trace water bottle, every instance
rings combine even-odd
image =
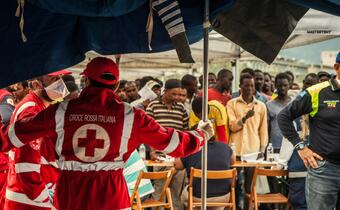
[[[274,149],[272,145],[272,143],[269,143],[267,147],[266,154],[267,152],[266,156],[267,154],[267,161],[273,162],[274,160]]]
[[[141,144],[139,147],[139,155],[143,161],[144,160],[146,159],[146,149],[144,145],[145,144]]]

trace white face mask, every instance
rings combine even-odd
[[[68,95],[69,93],[69,92],[63,80],[61,78],[50,85],[44,88],[48,96],[51,100],[57,101],[62,99]]]

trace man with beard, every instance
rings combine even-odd
[[[56,164],[56,156],[51,143],[47,137],[39,138],[20,148],[12,149],[9,153],[9,166],[8,181],[6,189],[5,204],[5,210],[15,209],[40,210],[48,210],[53,208],[53,198],[55,186],[58,176],[58,170]],[[11,123],[15,123],[17,120],[21,120],[33,117],[46,108],[54,101],[62,99],[69,93],[60,75],[71,73],[65,70],[62,70],[57,72],[42,76],[32,81],[31,84],[33,90],[27,95],[22,100],[16,107],[11,118]]]
[[[14,85],[14,89],[15,89],[13,93],[14,99],[15,104],[18,104],[29,92],[28,81],[22,81],[24,82],[20,82]]]

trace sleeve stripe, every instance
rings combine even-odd
[[[15,165],[15,169],[16,173],[35,172],[40,173],[40,164],[26,163],[16,163]]]
[[[11,124],[9,128],[8,135],[10,141],[12,145],[13,145],[18,148],[24,146],[24,142],[23,144],[17,136],[16,137],[15,128],[15,124]]]
[[[35,202],[30,199],[24,194],[11,191],[7,189],[6,190],[6,199],[20,203],[26,204],[34,206],[42,207],[47,208],[51,208],[52,206],[53,205],[49,202]]]
[[[204,139],[200,134],[200,133],[195,130],[190,130],[192,131],[188,131],[188,132],[197,137],[200,141],[200,142],[204,141]]]
[[[24,146],[24,145],[21,141],[16,135],[15,130],[15,123],[13,124],[11,124],[9,128],[8,135],[9,139],[12,144],[13,145],[18,148]],[[15,112],[14,121],[15,122],[20,113],[22,113],[26,108],[30,107],[35,106],[35,103],[33,102],[29,102],[25,103]]]
[[[177,131],[175,129],[172,135],[171,139],[168,145],[163,151],[167,154],[171,153],[172,152],[178,147],[179,143],[179,136]]]
[[[57,134],[57,139],[55,147],[55,150],[59,157],[63,157],[61,153],[64,140],[64,120],[66,109],[67,111],[68,102],[64,102],[60,104],[59,105],[56,112],[55,117],[56,126],[55,130]]]
[[[47,188],[45,187],[40,194],[40,195],[35,198],[34,201],[38,202],[42,202],[48,198],[49,198],[49,194]]]
[[[123,131],[122,135],[121,140],[119,151],[119,155],[116,159],[115,157],[115,161],[121,161],[123,160],[123,156],[128,150],[128,143],[129,139],[130,139],[134,121],[134,112],[133,108],[129,105],[125,103],[124,104],[124,114],[125,114],[124,118]]]

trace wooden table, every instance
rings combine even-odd
[[[149,160],[145,160],[144,162],[146,166],[151,167],[157,166],[160,167],[168,167],[168,166],[172,167],[174,166],[174,162],[164,161],[157,161]]]
[[[258,163],[250,162],[240,161],[236,161],[231,167],[239,168],[250,167],[268,167],[275,166],[276,164],[275,162],[271,163]],[[174,162],[164,161],[163,161],[145,160],[144,162],[146,166],[151,167],[157,166],[159,167],[163,167],[174,166]]]
[[[230,167],[237,167],[241,168],[248,167],[267,167],[276,166],[277,164],[276,162],[270,163],[263,163],[249,162],[241,161],[237,161]]]

